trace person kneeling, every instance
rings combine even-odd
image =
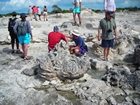
[[[71,54],[75,53],[77,55],[84,55],[87,51],[88,53],[88,50],[87,46],[84,41],[82,37],[80,37],[80,34],[78,30],[74,30],[70,33],[72,33],[72,36],[66,36],[71,39],[75,42],[75,45],[74,46],[70,46],[70,50],[69,48]]]

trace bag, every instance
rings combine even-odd
[[[11,19],[13,18],[9,18],[8,31],[13,31],[13,28],[16,23],[16,19],[18,18]]]
[[[22,36],[26,35],[27,31],[27,28],[26,21],[20,21],[18,24],[17,30],[17,34]]]

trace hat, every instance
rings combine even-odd
[[[80,36],[79,31],[77,30],[73,30],[71,33],[76,36]]]
[[[113,16],[113,13],[115,12],[111,11],[107,11],[106,14],[109,15]]]
[[[59,30],[58,26],[54,26],[54,32],[58,32]]]
[[[27,17],[25,13],[21,13],[20,16],[20,18],[25,17]]]

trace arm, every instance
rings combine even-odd
[[[72,50],[79,49],[81,47],[79,46],[73,46],[69,49]]]
[[[66,37],[72,39],[72,36],[67,36],[66,34]]]
[[[104,9],[106,13],[107,11],[107,0],[104,0]]]
[[[27,29],[30,35],[31,35],[31,39],[33,40],[33,38],[31,28],[29,21],[25,21],[27,22]]]
[[[115,27],[114,32],[116,41],[118,39],[117,30]]]
[[[98,41],[102,40],[101,39],[100,33],[101,29],[99,27],[98,30]]]
[[[13,28],[14,30],[14,32],[17,36],[17,29],[19,22],[20,21],[16,22],[16,23]]]
[[[72,3],[75,7],[75,3],[73,2]]]
[[[68,40],[66,36],[65,39],[66,44],[68,44]]]
[[[82,2],[80,2],[79,6],[80,4],[80,11],[82,8]]]
[[[114,0],[114,13],[116,11],[116,7],[115,2]]]

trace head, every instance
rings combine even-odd
[[[15,17],[16,17],[17,13],[16,12],[12,12],[12,16]]]
[[[111,11],[107,11],[106,16],[107,20],[110,20],[113,16],[113,12]]]
[[[72,33],[73,37],[77,37],[81,35],[80,34],[78,30],[74,30],[70,33]]]
[[[21,13],[20,16],[21,19],[24,20],[25,20],[26,16],[27,17],[25,13]]]
[[[46,8],[46,6],[43,7]]]
[[[59,30],[58,26],[54,26],[53,30],[54,32],[58,32]]]

